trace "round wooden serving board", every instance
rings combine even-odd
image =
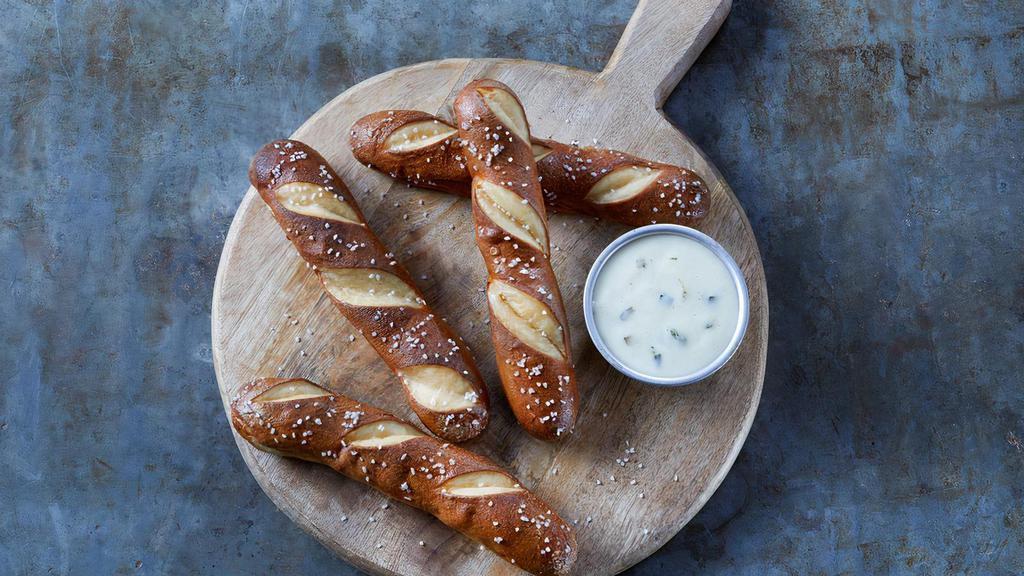
[[[768,326],[768,304],[762,264],[750,225],[732,192],[710,161],[660,114],[661,103],[718,28],[730,8],[728,0],[641,0],[607,68],[600,75],[548,63],[491,59],[434,61],[391,71],[356,85],[328,103],[292,135],[319,150],[347,183],[376,232],[408,268],[433,306],[470,345],[492,393],[492,420],[482,437],[466,445],[503,465],[566,518],[577,522],[579,553],[574,574],[616,574],[651,554],[678,532],[715,491],[736,458],[756,412],[764,377]],[[559,445],[533,440],[518,427],[506,403],[495,368],[484,297],[485,269],[474,242],[470,206],[467,199],[409,188],[355,162],[347,145],[348,128],[360,116],[382,109],[407,108],[448,116],[453,97],[469,80],[493,77],[511,86],[524,102],[533,134],[566,142],[577,140],[691,168],[704,177],[713,195],[711,212],[700,228],[718,240],[742,266],[750,292],[750,324],[745,340],[733,360],[711,379],[680,389],[659,389],[622,377],[605,362],[589,340],[582,314],[582,289],[587,272],[599,252],[626,228],[611,223],[569,215],[551,215],[552,258],[568,313],[582,406],[575,434]],[[258,376],[300,376],[418,422],[406,405],[398,380],[333,306],[251,187],[237,211],[223,250],[214,291],[212,325],[216,373],[225,407],[240,385]],[[257,451],[235,437],[249,469],[277,506],[326,546],[367,572],[386,574],[515,574],[519,570],[421,512],[387,500],[375,491],[314,464],[288,460]]]

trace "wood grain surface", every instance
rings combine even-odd
[[[470,344],[492,393],[493,415],[488,431],[465,447],[495,459],[577,525],[579,552],[576,574],[619,573],[658,549],[687,523],[717,488],[738,454],[755,414],[764,377],[768,326],[768,304],[762,264],[750,225],[731,190],[710,161],[660,114],[661,102],[717,30],[729,10],[729,1],[641,0],[607,68],[598,74],[546,63],[487,59],[434,61],[390,71],[356,85],[329,102],[291,136],[318,148],[349,186],[374,230],[407,266],[433,306]],[[582,318],[583,281],[599,251],[627,228],[594,219],[555,214],[550,217],[552,260],[567,308],[581,394],[581,411],[575,434],[566,442],[552,445],[529,437],[515,422],[502,394],[490,344],[484,288],[486,273],[474,243],[469,200],[406,187],[355,162],[347,146],[347,127],[364,114],[386,108],[412,108],[450,117],[450,102],[463,84],[485,76],[510,84],[523,101],[535,136],[600,145],[691,168],[704,177],[712,194],[712,210],[700,229],[717,239],[741,265],[751,292],[750,326],[735,359],[710,379],[682,389],[658,389],[622,377],[604,361],[589,340]],[[235,216],[224,247],[214,291],[212,318],[214,363],[225,407],[239,386],[256,376],[301,376],[415,421],[403,398],[401,386],[371,348],[335,310],[253,189],[249,189]],[[282,459],[255,450],[235,436],[246,463],[267,494],[293,520],[335,552],[366,571],[383,574],[516,574],[518,570],[419,511],[392,503],[370,489],[313,464]]]

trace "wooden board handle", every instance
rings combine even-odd
[[[600,76],[603,81],[616,85],[645,99],[653,95],[655,107],[660,108],[665,99],[717,31],[731,8],[731,0],[640,0],[613,54]]]

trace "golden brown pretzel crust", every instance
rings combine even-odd
[[[424,112],[409,110],[380,111],[366,116],[354,124],[350,132],[350,143],[354,156],[362,163],[419,187],[454,193],[468,197],[470,193],[470,176],[461,152],[461,143],[456,136],[424,147],[398,152],[391,152],[386,143],[388,139],[396,130],[417,122],[437,122],[450,127],[450,124]]]
[[[545,440],[555,440],[571,432],[577,416],[578,397],[565,312],[555,276],[548,259],[549,249],[545,209],[530,144],[514,134],[515,128],[504,125],[482,96],[489,91],[507,91],[522,111],[522,105],[507,86],[492,80],[478,80],[466,86],[455,100],[455,112],[469,170],[473,177],[473,212],[477,244],[489,271],[488,296],[491,314],[491,330],[500,377],[511,407],[520,424],[532,435]],[[540,316],[552,315],[560,327],[556,333],[544,332],[552,347],[560,347],[561,354],[552,354],[524,342],[524,332],[538,333],[507,325],[495,305],[494,293],[504,286],[512,286],[546,308]],[[532,245],[492,218],[494,210],[485,210],[485,198],[479,187],[489,184],[510,192],[514,201],[508,208],[532,209],[533,226],[528,231],[543,237]],[[524,113],[522,131],[529,135]]]
[[[353,447],[345,436],[364,426],[392,422],[408,424],[383,411],[321,388],[324,395],[291,400],[260,401],[259,396],[285,384],[317,385],[301,379],[258,379],[245,386],[231,402],[231,421],[238,434],[259,449],[284,456],[302,459],[325,465],[353,479],[370,485],[389,497],[428,512],[450,527],[479,542],[503,558],[532,573],[543,575],[563,575],[568,573],[576,557],[576,543],[573,529],[541,500],[524,488],[498,494],[475,496],[454,496],[441,486],[460,475],[477,472],[494,472],[518,485],[516,480],[485,458],[425,435],[414,437],[393,445]]]
[[[452,411],[433,409],[418,402],[407,385],[403,386],[409,404],[427,428],[440,437],[453,441],[464,441],[479,435],[488,423],[488,399],[486,387],[467,348],[458,336],[427,305],[409,274],[366,224],[360,209],[345,185],[323,158],[309,146],[294,140],[279,140],[263,146],[253,159],[249,173],[250,181],[273,212],[274,216],[303,259],[313,267],[325,290],[338,309],[362,334],[400,379],[402,370],[417,366],[443,366],[453,370],[471,387],[471,406]],[[342,301],[330,291],[325,277],[339,271],[343,273],[351,268],[395,277],[406,285],[417,305],[356,305]],[[290,183],[308,183],[323,187],[323,194],[336,196],[355,221],[299,213],[285,207],[277,195],[278,190]]]
[[[552,211],[590,215],[633,226],[661,223],[695,226],[706,216],[710,207],[710,198],[704,181],[690,169],[651,161],[613,150],[571,145],[533,137],[532,143],[551,150],[537,162],[546,205]],[[359,119],[350,130],[349,140],[355,158],[364,164],[417,187],[469,196],[471,179],[461,141],[456,137],[405,151],[391,151],[385,143],[395,131],[416,122],[435,122],[451,127],[449,122],[421,111],[405,110],[390,110],[373,113]],[[599,203],[586,198],[592,187],[603,177],[617,169],[632,166],[658,171],[658,177],[635,195],[617,202]]]

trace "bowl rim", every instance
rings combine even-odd
[[[674,224],[653,224],[633,229],[617,237],[599,255],[590,268],[583,291],[583,304],[585,323],[592,342],[605,360],[621,373],[636,380],[663,387],[673,387],[689,385],[707,378],[723,367],[733,356],[738,349],[745,335],[749,322],[749,293],[743,272],[727,250],[711,237],[693,228]],[[622,247],[640,238],[665,233],[695,240],[712,251],[728,269],[738,294],[738,322],[733,335],[725,349],[710,363],[698,371],[681,376],[669,377],[660,377],[642,373],[627,366],[611,353],[597,329],[593,309],[593,291],[597,278],[609,258]]]

